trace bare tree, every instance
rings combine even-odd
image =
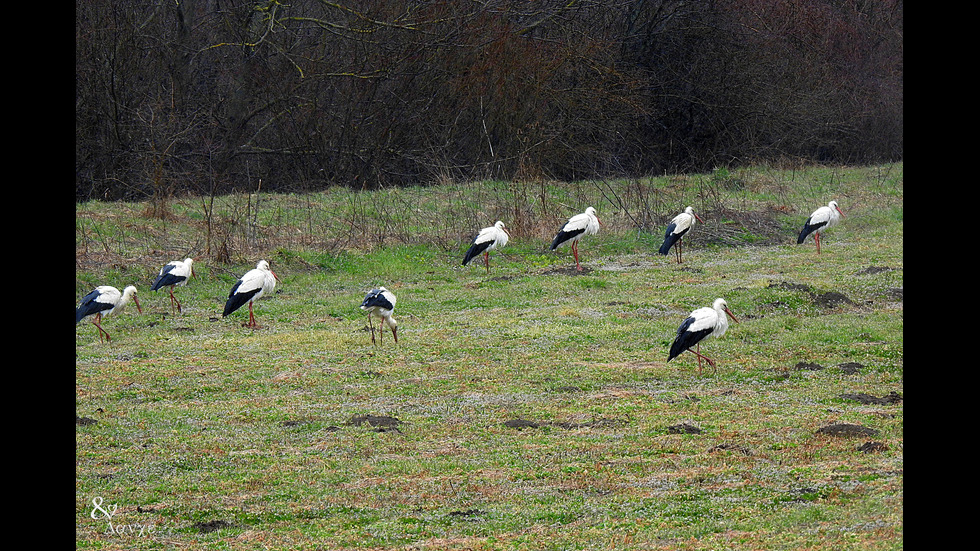
[[[76,199],[155,198],[155,216],[165,216],[168,196],[185,191],[204,195],[251,189],[259,178],[267,191],[306,190],[338,185],[360,188],[431,183],[443,178],[564,179],[686,171],[789,156],[814,160],[873,161],[902,158],[902,2],[846,0],[617,0],[483,0],[463,3],[440,0],[265,0],[153,2],[95,0],[76,6]]]

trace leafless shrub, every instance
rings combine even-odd
[[[81,3],[76,11],[76,199],[150,199],[147,217],[168,217],[171,198],[186,193],[221,195],[255,190],[258,179],[268,192],[301,192],[337,186],[368,190],[429,184],[443,180],[498,180],[531,187],[535,182],[631,177],[712,169],[760,162],[880,161],[901,158],[903,143],[903,3],[760,0],[613,2],[407,2],[400,0],[268,3],[146,2],[119,0]],[[613,200],[639,227],[647,226],[658,203],[640,187]],[[373,235],[349,234],[345,238],[384,243],[400,239],[387,205],[358,205],[381,211]],[[513,202],[504,205],[518,230],[532,232],[530,212],[515,211]],[[459,214],[468,225],[479,226],[489,214],[465,203]],[[567,214],[562,205],[542,203],[535,220]],[[574,203],[594,201],[603,194],[595,186],[578,190]],[[710,186],[705,185],[705,201],[712,201]]]

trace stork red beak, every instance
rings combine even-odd
[[[734,321],[737,323],[739,323],[739,321],[732,313],[728,308],[725,308],[725,311],[728,316]]]
[[[281,283],[281,279],[276,275],[274,271],[270,270],[275,279]]]
[[[704,224],[704,221],[695,213],[694,215],[697,220],[701,223]]]
[[[133,298],[133,300],[137,308],[139,313],[142,314],[141,306],[136,295],[134,293]]]
[[[844,214],[839,207],[836,207],[836,209],[840,214],[843,218],[844,216]]]

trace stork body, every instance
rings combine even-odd
[[[142,313],[140,304],[137,298],[137,290],[135,286],[129,285],[121,292],[113,286],[98,286],[84,297],[76,309],[76,325],[84,319],[90,316],[94,316],[92,323],[98,328],[101,343],[104,335],[106,341],[111,342],[111,338],[109,334],[101,325],[102,318],[122,311],[131,299],[136,304],[138,311]]]
[[[483,254],[487,273],[489,273],[489,252],[496,249],[501,248],[506,245],[509,239],[509,235],[502,221],[498,221],[492,226],[483,228],[474,239],[464,258],[462,264],[464,266],[477,256]]]
[[[694,310],[683,322],[677,330],[677,334],[671,346],[667,363],[687,350],[698,356],[700,376],[702,367],[702,359],[706,361],[716,370],[714,361],[700,353],[700,344],[704,339],[723,336],[729,327],[727,316],[737,323],[738,321],[728,308],[727,303],[723,298],[717,298],[711,307],[705,307]],[[693,350],[696,345],[697,351]]]
[[[256,268],[249,271],[239,279],[230,291],[222,316],[225,317],[237,310],[247,303],[249,307],[249,321],[247,327],[257,327],[252,304],[261,297],[272,293],[278,280],[278,276],[272,271],[267,261],[261,259],[257,264]]]
[[[805,239],[809,234],[813,233],[817,248],[818,255],[820,252],[820,236],[823,231],[838,224],[843,214],[836,201],[830,201],[828,205],[819,208],[813,212],[806,222],[799,235],[797,243],[800,244],[804,243]]]
[[[180,301],[174,296],[173,291],[176,286],[186,286],[188,279],[194,275],[192,258],[187,258],[182,261],[171,261],[163,267],[151,286],[151,291],[156,291],[164,287],[168,287],[172,308],[179,312],[182,310]]]
[[[695,221],[703,223],[703,221],[697,216],[692,207],[688,206],[684,211],[673,218],[666,229],[664,241],[658,252],[662,255],[666,255],[673,246],[678,263],[682,263],[683,238],[691,229],[694,225]]]
[[[570,241],[573,253],[576,263],[576,270],[582,271],[579,261],[578,248],[578,241],[585,235],[597,235],[601,223],[596,214],[596,210],[592,207],[588,207],[585,212],[571,217],[568,221],[561,229],[555,237],[549,249],[554,250],[563,243]]]
[[[379,335],[378,339],[383,345],[383,329],[384,325],[388,325],[397,344],[397,323],[393,316],[393,312],[396,302],[396,298],[394,294],[382,286],[367,293],[360,307],[362,310],[366,311],[371,332],[372,343],[377,344],[375,340],[375,334],[372,317],[375,316],[379,318]]]

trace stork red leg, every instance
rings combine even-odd
[[[815,238],[818,255],[820,252],[820,233],[818,232],[816,233],[815,234]]]
[[[254,317],[253,309],[253,305],[251,301],[249,303],[249,320],[248,327],[257,327],[257,325],[256,321]]]
[[[714,369],[715,373],[717,369],[715,363],[709,358],[699,353],[700,348],[700,344],[697,344],[698,352],[688,347],[688,351],[694,354],[698,357],[699,361],[699,376],[701,373],[702,364],[701,361],[702,359],[708,362],[710,366]]]
[[[572,249],[573,253],[576,263],[576,268],[578,271],[582,271],[582,269],[579,262],[578,250],[577,245],[577,241],[573,241],[572,245]]]
[[[486,270],[488,274],[489,272],[489,252],[485,252],[484,255]]]
[[[173,285],[168,289],[170,289],[170,297],[172,304],[172,309],[175,308],[178,313],[182,311],[181,305],[179,301],[173,294]]]
[[[369,312],[368,314],[368,324],[371,331],[372,344],[376,344],[375,335],[375,331],[373,326],[373,322],[371,318],[371,314]]]
[[[105,335],[105,339],[109,342],[111,342],[111,338],[107,331],[104,330],[100,324],[102,316],[101,312],[96,314],[96,315],[92,322],[97,328],[99,332],[100,339],[100,343],[107,342],[103,340],[103,334]]]
[[[99,333],[100,339],[100,343],[104,343],[103,335],[104,331],[99,324],[98,321],[101,314],[97,314],[95,318],[93,319],[92,323],[96,326]]]

